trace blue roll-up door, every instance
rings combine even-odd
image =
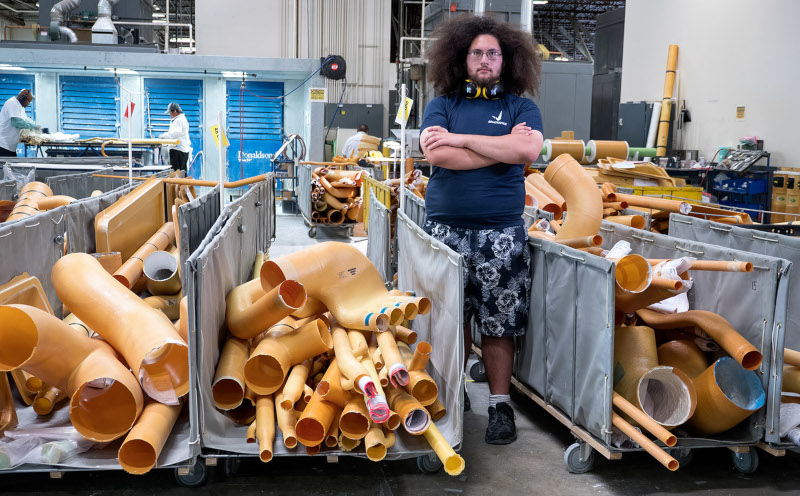
[[[61,131],[67,134],[80,134],[82,139],[97,137],[119,137],[119,88],[112,77],[59,76],[60,112],[59,122]]]
[[[28,89],[32,91],[36,97],[35,86],[35,76],[31,75],[11,74],[0,74],[0,107],[10,98],[16,97],[22,89]],[[27,117],[35,120],[36,99],[32,103],[25,108]],[[21,144],[17,149],[18,156],[22,156],[24,148]],[[29,155],[33,156],[35,153],[35,147],[29,150]]]
[[[149,138],[156,138],[162,133],[168,131],[171,117],[166,113],[169,103],[174,102],[180,104],[190,126],[190,135],[192,151],[192,157],[203,149],[203,80],[169,79],[160,79],[144,78],[145,101],[145,136]],[[191,175],[196,178],[200,178],[201,168],[196,164],[192,167]]]
[[[266,173],[272,170],[271,157],[282,145],[283,120],[283,108],[281,96],[283,95],[284,87],[283,83],[269,82],[247,82],[246,87],[248,91],[240,91],[241,81],[227,81],[227,126],[230,145],[228,149],[228,180],[234,180]]]

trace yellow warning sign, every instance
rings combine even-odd
[[[405,99],[398,108],[398,111],[395,120],[396,123],[402,126],[406,123],[410,113],[413,102],[411,98],[406,97]]]
[[[327,92],[326,88],[311,88],[309,94],[309,100],[313,102],[327,102]]]
[[[220,125],[213,125],[209,128],[214,138],[215,142],[218,148],[220,145],[220,140],[219,136],[220,132]],[[223,146],[229,146],[230,144],[226,135],[223,128],[222,131],[221,129]]]
[[[745,106],[737,106],[736,109],[736,118],[737,120],[741,120],[745,118]]]

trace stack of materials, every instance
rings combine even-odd
[[[784,351],[784,359],[781,406],[780,413],[780,436],[783,438],[796,445],[800,445],[800,351],[793,350],[786,348]]]
[[[359,250],[345,243],[326,242],[264,263],[257,259],[252,280],[231,290],[226,299],[226,321],[230,334],[223,345],[212,389],[215,405],[236,423],[248,425],[247,442],[258,442],[261,461],[271,461],[277,425],[287,449],[296,449],[300,443],[310,456],[328,448],[351,452],[363,444],[365,456],[374,461],[382,460],[394,444],[399,426],[410,436],[423,436],[437,453],[449,474],[458,475],[464,468],[464,460],[451,449],[433,422],[445,415],[437,385],[425,369],[432,350],[428,342],[416,342],[416,334],[401,324],[431,310],[430,300],[386,289],[376,269]]]
[[[119,450],[118,461],[128,473],[143,474],[153,467],[177,419],[190,388],[187,338],[188,310],[181,294],[174,223],[165,221],[167,189],[162,180],[150,179],[96,216],[96,245],[107,252],[94,254],[76,253],[63,256],[52,269],[51,282],[68,315],[62,320],[54,315],[39,281],[24,273],[0,288],[0,344],[0,371],[10,372],[21,398],[40,415],[46,416],[69,398],[69,418],[78,434],[90,442],[105,443],[127,435]],[[2,402],[0,406],[0,429],[13,427],[14,403]],[[22,458],[35,463],[46,463],[35,456],[44,455],[45,447],[35,444]],[[4,372],[0,389],[8,389]],[[0,401],[9,397],[0,391]],[[13,439],[14,429],[5,433]]]
[[[665,187],[681,187],[686,185],[685,180],[673,178],[662,168],[647,162],[635,162],[614,158],[598,159],[597,174],[594,178],[599,185],[608,182],[625,187],[630,187],[643,185]]]
[[[311,191],[311,198],[313,210],[310,221],[317,223],[339,225],[345,223],[354,223],[362,221],[362,201],[361,197],[362,171],[338,170],[326,167],[318,167],[312,172]]]

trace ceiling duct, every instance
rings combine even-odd
[[[118,33],[112,19],[113,6],[120,0],[99,0],[98,7],[98,19],[92,27],[92,43],[105,44],[117,44]]]
[[[64,19],[68,16],[69,12],[80,6],[81,0],[62,0],[53,6],[50,12],[50,27],[48,33],[49,38],[53,41],[57,41],[65,38],[71,43],[77,42],[77,35],[70,29],[61,25]]]

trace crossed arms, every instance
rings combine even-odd
[[[420,136],[420,144],[427,159],[432,165],[453,170],[471,170],[485,167],[498,163],[529,163],[537,159],[543,143],[543,135],[538,131],[534,131],[523,122],[513,127],[510,134],[502,136],[494,136],[472,135],[451,133],[441,126],[432,126],[425,129]]]

